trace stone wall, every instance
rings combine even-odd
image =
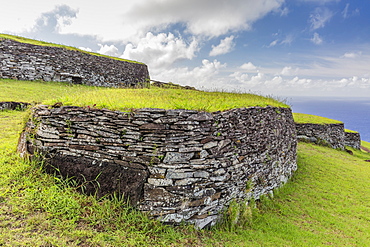
[[[347,132],[346,130],[345,135],[345,145],[348,146],[352,147],[356,149],[360,149],[361,147],[361,140],[360,133],[356,132]]]
[[[73,177],[81,182],[86,193],[97,193],[98,197],[116,192],[124,195],[139,209],[164,222],[177,223],[184,221],[193,223],[200,228],[215,224],[225,206],[232,200],[257,198],[284,184],[296,169],[296,131],[291,112],[289,108],[255,107],[210,113],[187,110],[140,109],[128,113],[98,109],[65,106],[60,108],[51,109],[46,106],[39,106],[32,109],[32,116],[20,138],[19,151],[24,154],[43,153],[49,172],[57,172],[64,176]]]
[[[297,136],[298,140],[308,141],[321,144],[327,144],[333,148],[344,149],[345,142],[344,125],[343,123],[337,124],[326,124],[296,123]]]
[[[0,102],[0,111],[5,110],[23,110],[27,109],[30,105],[30,103],[20,102]]]
[[[21,43],[8,39],[0,39],[0,78],[6,78],[22,80],[64,81],[79,84],[83,84],[95,86],[114,87],[141,86],[147,84],[150,76],[146,64],[127,62],[99,56],[92,55],[78,51],[69,50],[64,48],[40,46],[25,43]]]

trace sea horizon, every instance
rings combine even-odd
[[[342,121],[346,129],[348,129],[359,132],[362,140],[365,141],[370,142],[370,97],[333,97],[311,96],[290,96],[285,98],[287,102],[291,107],[294,113],[305,113]]]

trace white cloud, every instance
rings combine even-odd
[[[186,59],[193,59],[196,55],[195,53],[199,50],[198,43],[194,38],[189,42],[187,42],[180,37],[176,37],[174,34],[170,33],[166,34],[162,33],[155,35],[150,32],[136,44],[129,43],[131,44],[126,45],[124,53],[121,57],[134,60],[138,60],[147,64],[152,69],[166,68],[171,65],[175,62],[179,60]]]
[[[221,69],[226,67],[227,65],[215,60],[213,62],[206,59],[204,59],[201,66],[195,67],[196,68],[182,67],[174,68],[166,70],[157,70],[156,73],[151,73],[151,77],[156,80],[179,83],[179,84],[193,86],[199,88],[208,89],[212,89],[219,88],[225,86],[223,77],[217,77]]]
[[[296,75],[298,73],[299,69],[297,68],[293,69],[293,68],[289,66],[285,66],[287,67],[284,67],[280,73],[280,75],[289,76]]]
[[[229,77],[233,78],[237,81],[241,83],[247,83],[245,82],[249,81],[249,75],[247,73],[243,73],[239,71],[237,71],[229,75]]]
[[[271,42],[268,46],[268,48],[273,47],[277,45],[279,40],[275,40]]]
[[[233,41],[234,40],[234,36],[233,35],[231,36],[226,38],[220,41],[220,44],[216,46],[212,45],[212,49],[209,54],[209,56],[216,56],[228,53],[234,48],[235,44]]]
[[[350,4],[348,3],[347,3],[343,11],[342,12],[343,19],[344,17],[346,19],[348,16],[348,12]]]
[[[40,18],[40,14],[49,11],[55,7],[55,2],[49,1],[44,2],[30,1],[22,1],[21,6],[20,5],[20,1],[9,1],[5,3],[2,2],[0,10],[0,23],[6,23],[6,25],[0,25],[0,32],[17,33],[27,32],[31,30],[36,24],[36,19]]]
[[[248,71],[256,71],[257,69],[257,68],[253,63],[249,62],[247,63],[245,63],[239,67],[242,69]]]
[[[314,30],[325,27],[326,23],[332,18],[333,14],[334,13],[327,8],[316,8],[315,10],[310,16],[311,30]]]
[[[279,10],[278,12],[280,12],[280,16],[287,16],[289,13],[290,12],[288,8],[287,7],[283,7],[285,8]]]
[[[304,0],[302,1],[308,2],[312,2],[322,4],[324,4],[332,2],[340,2],[340,0]]]
[[[93,50],[91,48],[85,47],[77,47],[80,49],[88,52],[92,52]]]
[[[115,57],[119,56],[119,53],[118,48],[113,45],[106,45],[98,44],[98,45],[100,48],[97,52],[101,54],[107,55],[110,56],[115,56]]]
[[[348,52],[344,54],[343,57],[346,58],[356,58],[362,55],[362,52]]]
[[[292,78],[281,75],[273,76],[262,73],[258,73],[253,76],[239,72],[235,72],[229,75],[232,80],[230,85],[238,85],[240,91],[248,91],[256,92],[263,95],[288,96],[310,95],[312,96],[316,95],[335,96],[367,96],[370,91],[370,77],[362,77],[354,76],[337,79],[316,79],[300,77],[297,76]]]
[[[280,44],[282,45],[286,44],[289,45],[293,42],[294,38],[294,36],[292,35],[287,35],[284,40],[282,40]]]
[[[310,39],[312,43],[317,44],[315,45],[319,45],[323,43],[323,40],[318,33],[315,32],[313,38]]]
[[[276,39],[270,43],[267,47],[268,48],[275,47],[273,46],[280,45],[291,45],[291,44],[294,40],[294,35],[290,34],[284,37],[284,39]],[[279,33],[275,33],[275,34],[272,35],[274,36],[279,36]]]
[[[361,11],[357,8],[354,10],[350,11],[349,6],[350,8],[350,4],[348,3],[347,3],[344,9],[341,13],[343,18],[346,19],[352,16],[355,16],[359,14],[360,12]]]
[[[139,29],[148,30],[153,27],[163,28],[170,24],[181,23],[185,24],[186,31],[192,34],[210,37],[215,37],[223,35],[231,31],[246,30],[250,29],[252,24],[257,20],[261,18],[270,12],[278,9],[285,0],[266,0],[262,1],[248,0],[235,0],[231,2],[227,2],[223,0],[189,0],[185,1],[179,0],[154,0],[142,2],[131,8],[125,19],[138,23]]]

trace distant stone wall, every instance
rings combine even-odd
[[[104,57],[92,55],[78,51],[68,50],[64,48],[41,46],[17,42],[9,39],[0,39],[0,78],[6,78],[22,80],[64,81],[79,84],[83,84],[95,86],[117,87],[141,86],[148,83],[149,77],[147,66],[144,64],[134,63],[112,59]]]
[[[30,106],[30,104],[29,103],[21,102],[0,102],[0,111],[5,110],[25,110],[26,108]]]
[[[361,140],[360,133],[356,132],[345,132],[345,145],[348,146],[352,147],[356,149],[360,149],[361,147]]]
[[[325,143],[333,148],[344,149],[345,142],[344,125],[343,123],[337,124],[326,124],[296,123],[297,136],[298,140],[310,141],[311,142],[324,144]]]
[[[291,110],[286,108],[256,107],[210,113],[187,110],[140,109],[127,113],[106,110],[64,106],[60,108],[51,109],[46,106],[39,106],[32,109],[32,115],[20,139],[19,150],[23,154],[28,153],[33,154],[38,152],[44,155],[49,173],[57,171],[64,176],[73,177],[84,184],[84,192],[95,193],[99,196],[115,193],[124,194],[140,211],[149,212],[151,216],[167,223],[191,222],[200,228],[215,224],[222,210],[233,200],[256,198],[268,193],[285,183],[297,168],[296,159],[296,132]]]

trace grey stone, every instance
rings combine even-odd
[[[201,180],[198,178],[187,178],[180,180],[176,180],[175,183],[175,185],[181,186],[182,185],[189,185],[199,181]]]
[[[184,172],[173,170],[168,170],[167,175],[166,173],[166,178],[171,179],[180,179],[189,178],[193,177],[193,172]]]
[[[183,153],[171,152],[167,152],[167,153],[163,161],[165,163],[179,163],[188,162],[194,155],[194,153]]]
[[[210,176],[209,172],[203,171],[197,171],[196,173],[195,171],[193,176],[196,178],[208,178]]]
[[[216,142],[210,142],[206,143],[203,145],[203,149],[210,149],[217,146],[218,144],[218,142],[214,141]]]
[[[171,186],[173,185],[173,181],[172,179],[162,178],[164,179],[148,178],[148,183],[156,186]]]
[[[207,158],[209,155],[209,154],[206,150],[202,150],[200,153],[200,158],[203,159]]]
[[[183,147],[185,148],[180,148],[179,151],[181,153],[194,152],[198,152],[202,151],[202,148],[200,147]]]
[[[215,225],[218,218],[218,216],[216,215],[212,215],[203,219],[199,219],[193,220],[196,228],[201,229],[205,228],[207,226],[213,226]]]
[[[196,114],[195,114],[188,117],[188,120],[195,121],[199,121],[199,122],[203,121],[207,121],[212,120],[214,119],[211,113],[205,112],[201,112]]]

